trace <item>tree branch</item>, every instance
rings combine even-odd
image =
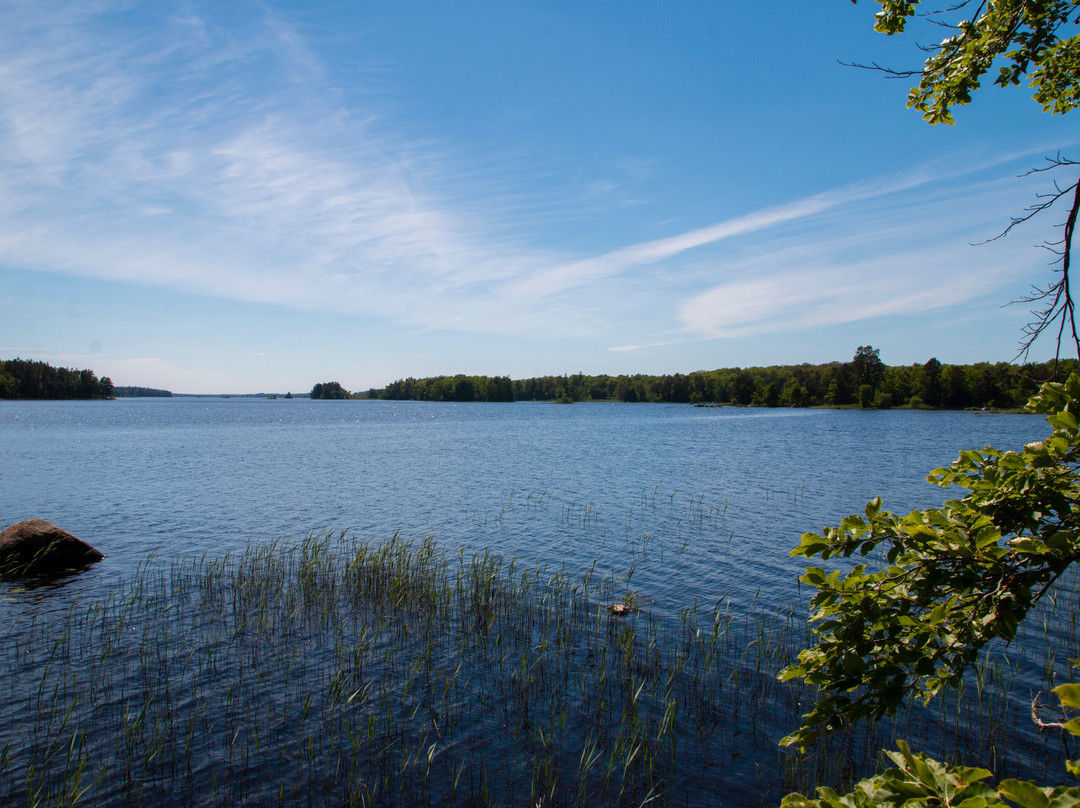
[[[876,62],[868,64],[853,62],[849,62],[837,59],[837,63],[843,66],[874,71],[883,73],[890,79],[910,78],[916,76],[922,76],[924,71],[920,70],[898,70],[880,65]]]
[[[1043,303],[1042,307],[1030,311],[1035,319],[1023,328],[1019,349],[1014,358],[1026,361],[1035,341],[1057,322],[1055,363],[1060,359],[1067,328],[1078,359],[1080,359],[1080,333],[1077,328],[1075,306],[1071,290],[1071,256],[1076,223],[1080,209],[1080,177],[1064,189],[1055,181],[1053,192],[1036,194],[1037,202],[1025,208],[1022,215],[1012,217],[1008,226],[995,236],[977,244],[984,244],[1003,238],[1019,225],[1027,222],[1071,196],[1071,202],[1064,222],[1062,239],[1055,241],[1045,241],[1041,246],[1058,256],[1050,264],[1061,264],[1055,271],[1059,278],[1044,287],[1032,286],[1032,292],[1008,304],[1022,303],[1026,304]],[[1046,158],[1049,165],[1033,168],[1021,176],[1045,172],[1064,167],[1078,166],[1080,162],[1064,158],[1060,154],[1053,158]]]

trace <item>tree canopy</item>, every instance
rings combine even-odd
[[[114,386],[114,395],[118,397],[172,397],[173,393],[169,390],[139,386]]]
[[[1029,406],[1047,417],[1051,434],[1016,451],[964,450],[950,467],[934,470],[927,479],[938,486],[961,488],[968,493],[937,508],[917,510],[902,518],[883,509],[880,498],[868,503],[863,514],[848,516],[838,526],[805,535],[791,555],[829,559],[863,557],[880,560],[877,568],[862,562],[845,572],[810,565],[800,580],[817,591],[810,604],[816,643],[780,674],[782,680],[801,679],[819,688],[817,701],[798,729],[781,742],[803,748],[850,722],[892,715],[909,698],[929,700],[946,688],[958,686],[986,643],[996,639],[1011,641],[1026,614],[1080,557],[1080,383],[1080,376],[1074,374],[1063,384],[1047,383]],[[782,804],[789,807],[879,805],[1009,805],[1003,799],[1023,806],[1080,805],[1080,787],[1037,788],[1033,783],[1006,779],[993,788],[981,783],[992,775],[984,769],[950,768],[910,751],[904,744],[891,756],[898,768],[862,782],[843,800],[827,789],[820,789],[817,800],[791,794]],[[1055,689],[1065,706],[1080,707],[1080,685],[1066,685]],[[1080,735],[1080,718],[1062,725],[1063,729]],[[1080,775],[1080,760],[1068,767]],[[966,803],[967,797],[989,801]]]
[[[888,35],[902,34],[916,15],[951,32],[938,44],[924,47],[928,54],[921,69],[912,71],[887,70],[892,74],[918,76],[918,84],[910,91],[908,103],[932,123],[954,123],[952,108],[968,104],[986,75],[997,66],[992,83],[1002,87],[1015,86],[1027,79],[1034,100],[1050,113],[1065,114],[1080,104],[1080,35],[1066,36],[1080,17],[1080,4],[1075,0],[1009,0],[960,2],[925,12],[919,0],[884,0],[876,17],[875,30]]]
[[[887,35],[903,34],[916,17],[934,30],[944,29],[948,35],[937,44],[919,46],[927,54],[921,68],[907,70],[868,65],[894,76],[918,78],[908,97],[908,106],[918,110],[929,123],[954,124],[953,109],[971,103],[973,94],[990,74],[998,87],[1016,86],[1026,81],[1036,102],[1049,114],[1066,114],[1080,105],[1080,34],[1074,33],[1080,18],[1080,0],[966,0],[926,11],[919,0],[879,0],[880,10],[876,16],[876,30]],[[1057,325],[1056,340],[1059,354],[1066,329],[1080,359],[1080,334],[1077,329],[1069,278],[1074,230],[1080,210],[1080,178],[1064,184],[1057,182],[1010,222],[997,237],[1064,201],[1066,209],[1061,238],[1045,242],[1043,246],[1058,256],[1055,280],[1042,286],[1034,285],[1031,293],[1017,302],[1033,305],[1033,321],[1024,329],[1020,353],[1025,356],[1039,336]],[[1057,155],[1028,173],[1064,170],[1074,177],[1079,162]]]
[[[961,365],[944,364],[934,357],[923,364],[890,367],[881,360],[879,349],[861,345],[850,362],[705,370],[664,375],[571,374],[517,379],[463,375],[400,379],[379,390],[365,392],[365,397],[392,400],[452,401],[600,401],[714,404],[775,407],[838,406],[940,408],[1019,408],[1038,391],[1039,383],[1052,377],[1056,367],[1051,363],[1019,365],[1002,362]],[[1066,371],[1074,366],[1071,359],[1065,363]]]
[[[339,382],[333,381],[332,382],[320,383],[315,384],[310,393],[310,399],[346,399],[351,398],[351,394],[346,390],[342,386]]]
[[[43,362],[17,358],[9,360],[0,360],[0,399],[90,399],[109,398],[114,395],[113,384],[108,377],[98,378],[93,370],[55,367]]]
[[[792,554],[824,560],[868,557],[878,563],[858,563],[846,572],[811,565],[800,580],[815,589],[810,618],[818,641],[780,674],[782,679],[801,679],[818,687],[818,699],[801,724],[784,742],[802,747],[852,721],[891,715],[907,698],[931,699],[945,688],[958,685],[984,645],[993,640],[1010,641],[1030,609],[1080,557],[1080,376],[1073,375],[1063,384],[1046,384],[1028,406],[1046,415],[1052,431],[1046,439],[1013,451],[965,450],[951,466],[931,472],[929,482],[966,491],[963,497],[901,517],[884,510],[880,498],[820,534],[807,533]],[[890,35],[902,34],[915,17],[949,32],[940,43],[923,47],[926,57],[920,70],[883,69],[894,75],[918,77],[907,101],[931,123],[954,123],[952,108],[968,104],[988,73],[1001,88],[1028,82],[1034,100],[1049,114],[1065,114],[1080,105],[1080,37],[1072,32],[1080,17],[1080,0],[967,0],[925,12],[917,0],[881,0],[875,30]],[[890,756],[896,768],[859,782],[847,796],[819,787],[815,800],[796,793],[784,799],[786,808],[837,808],[843,806],[1078,806],[1080,786],[1039,787],[1029,781],[1005,780],[990,786],[991,771],[963,766],[950,767],[913,752],[902,741]],[[1059,256],[1056,280],[1023,299],[1037,307],[1020,343],[1022,355],[1055,322],[1058,354],[1066,328],[1080,356],[1069,277],[1073,233],[1080,205],[1080,179],[1063,188],[1059,183],[1004,229],[1003,234],[1065,199],[1068,206],[1061,240],[1044,244]],[[1063,707],[1080,708],[1080,685],[1068,684],[1054,689]],[[924,365],[925,379],[940,386],[942,368],[935,360]],[[1058,156],[1042,169],[1075,168],[1079,163]],[[1080,735],[1080,717],[1056,725],[1065,732]],[[1068,770],[1080,777],[1080,761],[1071,761]]]

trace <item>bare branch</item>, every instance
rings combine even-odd
[[[958,28],[957,23],[934,19],[934,18],[959,11],[969,5],[972,0],[963,0],[943,9],[939,9],[916,13],[916,16],[922,18],[928,22],[938,26],[954,30]],[[978,8],[974,14],[968,15],[973,19],[977,19],[981,14],[985,3],[980,3]]]
[[[951,34],[938,43],[917,46],[927,57],[920,69],[898,70],[875,62],[868,64],[840,61],[842,65],[879,72],[890,78],[919,80],[908,95],[908,106],[917,109],[930,124],[954,123],[950,108],[968,105],[972,93],[993,70],[996,59],[1006,61],[992,82],[1002,88],[1017,84],[1026,76],[1037,89],[1033,97],[1048,112],[1063,113],[1080,106],[1075,93],[1075,66],[1068,40],[1058,32],[1070,23],[1080,23],[1080,0],[1057,0],[1046,4],[994,3],[987,0],[943,0],[940,6],[926,11],[917,3],[883,2],[876,29],[889,35],[905,32],[908,18],[918,17],[922,24],[948,29]],[[1075,226],[1080,210],[1080,180],[1064,186],[1055,181],[1052,192],[1042,193],[989,242],[1002,238],[1019,226],[1068,199],[1061,241],[1045,241],[1041,246],[1053,253],[1054,276],[1046,286],[1033,285],[1031,293],[1015,301],[1035,305],[1031,312],[1033,320],[1023,328],[1016,359],[1026,360],[1034,343],[1047,332],[1056,338],[1055,364],[1062,356],[1062,341],[1071,339],[1080,360],[1080,335],[1070,283],[1071,255]],[[1080,165],[1059,155],[1026,174],[1043,172]]]
[[[870,64],[866,64],[837,60],[840,65],[884,73],[886,77],[891,79],[908,78],[915,76],[922,76],[923,70],[905,70],[901,71],[885,67],[875,62]]]
[[[1008,226],[995,236],[978,244],[985,244],[1003,238],[1015,228],[1053,207],[1062,199],[1071,197],[1071,203],[1063,226],[1063,237],[1056,241],[1046,241],[1040,246],[1056,256],[1051,263],[1059,265],[1055,272],[1058,278],[1045,287],[1033,286],[1031,293],[1010,303],[1041,304],[1040,308],[1031,310],[1034,320],[1023,328],[1018,352],[1014,358],[1026,361],[1031,349],[1038,338],[1057,323],[1055,362],[1061,358],[1062,340],[1066,338],[1066,328],[1080,360],[1080,333],[1077,328],[1075,307],[1070,285],[1071,256],[1074,232],[1080,208],[1080,177],[1074,183],[1063,188],[1056,180],[1052,192],[1036,194],[1037,202],[1025,208],[1022,215],[1012,217]],[[1059,154],[1052,158],[1046,158],[1047,165],[1033,168],[1020,176],[1027,176],[1060,168],[1078,166],[1080,162],[1064,158]]]
[[[1013,216],[1009,225],[995,236],[980,242],[973,242],[973,246],[980,246],[1003,238],[1017,226],[1030,220],[1040,213],[1050,208],[1063,197],[1075,191],[1076,185],[1063,189],[1055,182],[1055,191],[1051,193],[1041,193],[1036,195],[1037,199],[1045,200],[1024,208],[1025,213],[1020,216]],[[1061,240],[1056,242],[1045,242],[1043,246],[1061,256],[1061,251],[1050,248],[1063,242]],[[1033,171],[1021,176],[1025,176]]]
[[[1075,161],[1067,158],[1063,158],[1059,152],[1054,158],[1049,157],[1044,158],[1048,164],[1044,166],[1037,166],[1029,170],[1018,176],[1022,177],[1037,173],[1043,173],[1064,166],[1080,165],[1080,161]]]

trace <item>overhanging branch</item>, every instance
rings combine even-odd
[[[1061,357],[1063,339],[1071,339],[1078,359],[1080,359],[1080,334],[1077,329],[1075,305],[1071,290],[1071,258],[1074,234],[1080,207],[1080,177],[1066,188],[1055,182],[1053,191],[1037,195],[1037,202],[1026,208],[1022,215],[1013,217],[1009,225],[989,242],[1002,238],[1019,225],[1050,209],[1063,199],[1069,200],[1069,208],[1064,222],[1062,238],[1055,241],[1046,241],[1040,246],[1057,256],[1050,264],[1057,264],[1056,280],[1044,287],[1033,286],[1030,294],[1020,298],[1012,303],[1039,304],[1031,312],[1035,319],[1023,328],[1019,351],[1015,358],[1026,359],[1036,340],[1047,331],[1057,325],[1055,360]],[[1061,168],[1077,166],[1079,162],[1058,156],[1047,159],[1048,165],[1032,169],[1023,176]]]

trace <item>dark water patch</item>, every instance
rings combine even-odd
[[[371,543],[340,535],[320,535],[299,543],[267,542],[230,555],[161,561],[150,557],[121,583],[95,598],[68,602],[14,612],[0,644],[4,719],[0,724],[0,789],[13,805],[512,805],[772,805],[788,790],[822,784],[841,785],[874,769],[878,749],[900,736],[943,757],[958,755],[993,765],[1000,776],[1039,774],[1061,763],[1061,753],[1019,720],[1024,701],[1014,693],[1026,673],[1003,667],[998,649],[971,678],[964,691],[939,701],[931,712],[914,706],[892,722],[857,727],[802,756],[776,746],[813,699],[810,691],[778,682],[775,675],[809,639],[800,607],[734,609],[723,599],[668,615],[650,610],[623,578],[526,567],[491,553],[442,553],[432,541]],[[1054,630],[1074,612],[1046,611]],[[622,617],[613,615],[612,604],[631,604]],[[1019,645],[1005,654],[1037,650]]]

